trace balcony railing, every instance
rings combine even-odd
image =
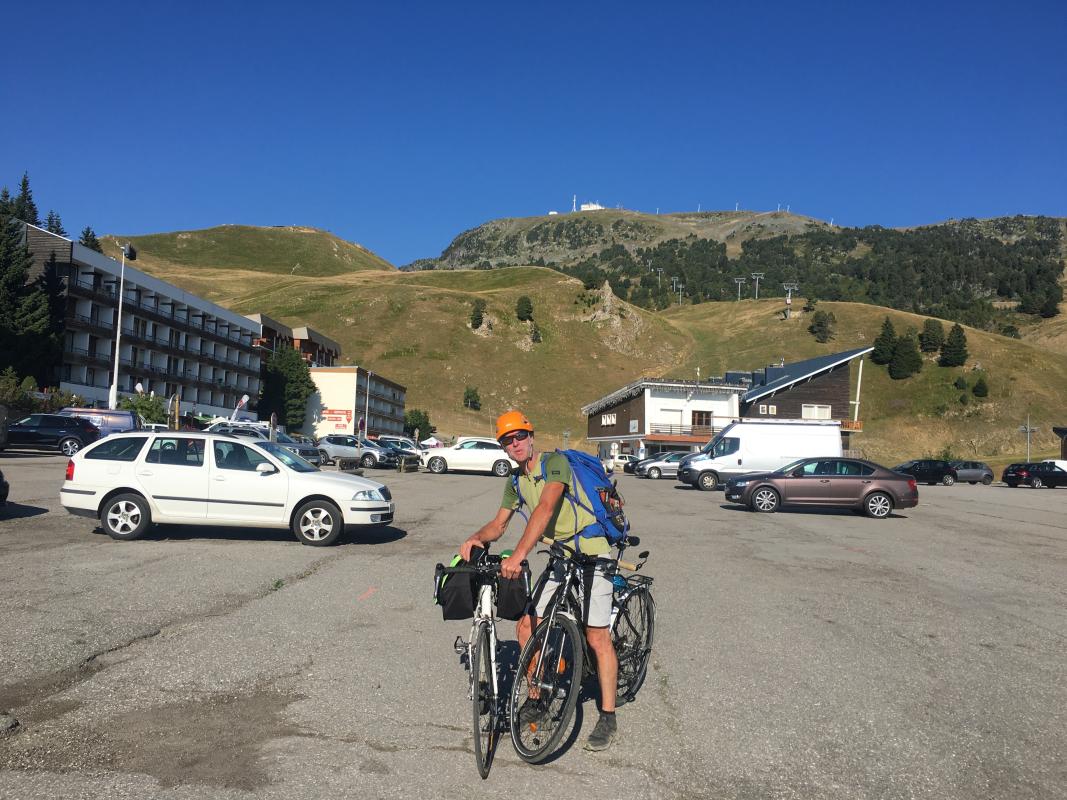
[[[651,423],[649,433],[653,434],[679,436],[687,436],[709,438],[723,429],[723,427],[734,419],[723,417],[718,425],[714,424],[708,425],[693,425],[689,426],[657,423]]]

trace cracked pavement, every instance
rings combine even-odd
[[[837,511],[755,515],[725,504],[721,494],[685,490],[670,482],[619,478],[632,524],[648,550],[658,608],[655,653],[638,700],[619,709],[621,739],[603,754],[580,747],[596,719],[595,702],[583,702],[575,741],[548,763],[534,768],[520,761],[504,736],[488,781],[480,781],[474,768],[465,673],[451,645],[470,625],[443,621],[432,603],[432,568],[496,510],[501,480],[483,476],[374,473],[389,484],[399,505],[395,526],[346,537],[337,548],[305,548],[284,530],[159,527],[142,542],[112,542],[85,519],[67,516],[57,501],[65,460],[54,456],[0,458],[12,490],[12,504],[0,514],[0,709],[17,717],[20,727],[0,736],[0,798],[277,798],[510,796],[525,794],[627,798],[885,798],[1067,798],[1067,526],[1061,510],[1067,492],[977,486],[921,487],[919,508],[880,522]]]

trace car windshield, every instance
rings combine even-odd
[[[307,472],[320,471],[313,465],[284,447],[283,445],[277,442],[264,441],[259,443],[259,447],[268,452],[292,470],[302,473]]]
[[[784,466],[774,471],[774,474],[788,474],[808,461],[808,459],[799,459]]]
[[[275,436],[276,441],[283,443],[290,444],[298,444],[295,440],[284,433],[280,431],[276,431]]]

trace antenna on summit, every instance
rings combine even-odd
[[[576,194],[574,194],[572,200],[572,213],[575,213],[577,210],[576,198]]]

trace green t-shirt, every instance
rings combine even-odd
[[[572,492],[577,491],[579,500],[586,506],[592,506],[580,485],[572,484],[572,471],[565,457],[557,452],[541,455],[545,478],[541,477],[540,465],[533,466],[531,475],[519,474],[518,485],[525,505],[524,512],[529,515],[538,505],[546,483],[560,482],[567,486],[562,499],[547,527],[545,535],[560,541],[575,539],[576,533],[597,521],[593,514],[572,501]],[[607,538],[601,537],[577,537],[575,542],[580,552],[587,555],[599,555],[608,554],[611,548]],[[519,497],[509,476],[504,492],[501,507],[512,510],[519,510]]]

